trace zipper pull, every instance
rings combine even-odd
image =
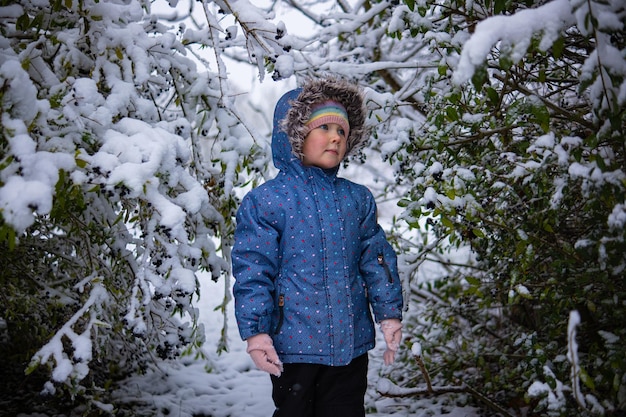
[[[393,278],[390,270],[384,259],[383,253],[379,253],[377,256],[378,263],[383,266],[387,275],[389,283],[393,283]]]
[[[278,321],[274,334],[279,334],[280,330],[281,330],[284,319],[284,303],[285,305],[284,299],[284,295],[280,293],[278,300],[279,317]]]

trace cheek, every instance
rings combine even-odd
[[[309,151],[312,146],[312,140],[307,136],[302,144],[302,151],[304,152]]]

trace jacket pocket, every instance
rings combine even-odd
[[[382,266],[383,266],[384,269],[386,273],[388,280],[389,284],[393,282],[393,278],[390,270],[388,265],[385,260],[383,253],[379,253],[377,256],[378,264]]]
[[[278,334],[281,330],[284,319],[284,294],[280,294],[278,298],[278,305],[277,303],[279,315],[277,324],[275,329],[274,334]]]

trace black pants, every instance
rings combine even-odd
[[[367,386],[368,355],[366,354],[352,360],[348,365],[336,367],[312,364],[284,364],[284,371],[280,377],[271,376],[273,387],[272,395],[276,410],[272,417],[365,417],[364,398]]]

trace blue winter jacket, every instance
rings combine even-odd
[[[236,218],[237,222],[232,260],[234,278],[235,312],[240,334],[244,340],[259,333],[269,333],[280,358],[285,363],[310,363],[336,366],[345,365],[375,346],[375,330],[371,311],[377,322],[391,318],[402,318],[402,291],[397,269],[397,258],[377,220],[376,202],[368,188],[337,176],[337,171],[304,166],[294,154],[286,134],[279,126],[289,107],[289,102],[297,98],[300,88],[286,93],[276,105],[272,143],[274,163],[279,170],[277,176],[249,192],[243,199]]]

